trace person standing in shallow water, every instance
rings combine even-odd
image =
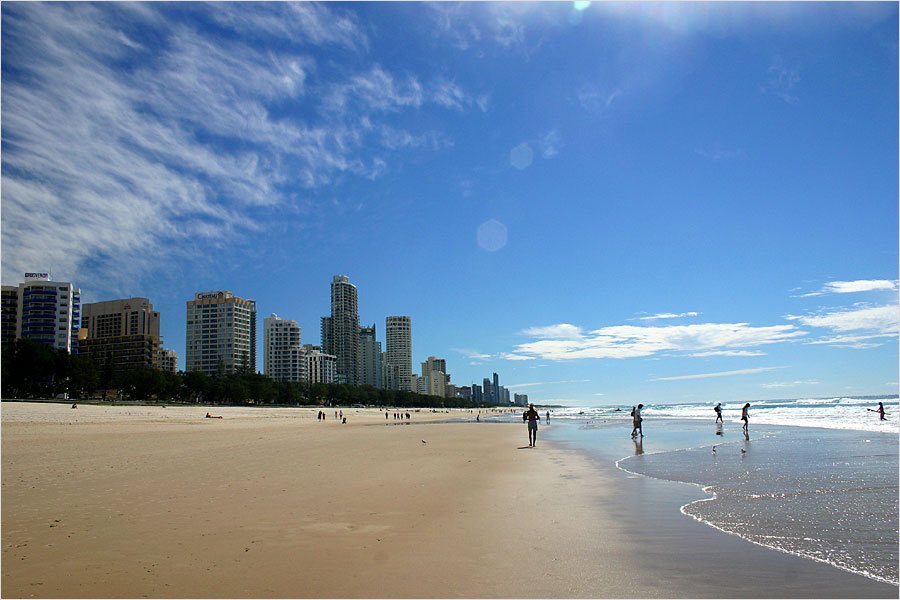
[[[741,418],[743,422],[743,430],[746,431],[748,430],[749,417],[748,412],[751,403],[746,403],[742,409]]]
[[[538,422],[540,417],[533,404],[529,404],[529,409],[525,412],[524,416],[527,420],[528,426],[529,446],[534,447],[536,443],[536,436],[538,428]]]
[[[722,414],[721,403],[717,403],[715,407],[714,406],[714,410],[717,416],[716,417],[716,423],[720,423],[723,422]]]
[[[638,434],[643,438],[642,427],[642,418],[640,412],[643,406],[642,404],[638,404],[633,411],[633,426],[632,437],[636,437]]]

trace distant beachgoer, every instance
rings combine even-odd
[[[523,416],[522,414],[523,422],[527,421],[528,417],[528,411],[526,410],[527,411],[523,411]]]
[[[879,402],[878,404],[878,408],[876,409],[865,409],[870,412],[875,412],[879,414],[879,417],[881,421],[887,420],[885,418],[885,414],[886,414],[883,406],[883,402]]]
[[[741,419],[743,422],[743,429],[746,431],[748,428],[749,418],[748,411],[751,403],[747,403],[742,407]]]
[[[538,422],[540,417],[533,404],[530,404],[528,409],[524,415],[528,422],[529,446],[534,447],[536,443],[536,436],[538,428]]]
[[[714,410],[716,413],[716,422],[723,422],[721,403],[717,403],[715,407],[714,406]]]
[[[638,434],[643,438],[642,427],[642,418],[640,412],[643,406],[642,404],[638,404],[634,409],[632,413],[633,419],[633,426],[632,437],[636,437]]]
[[[388,418],[388,413],[386,410],[385,415],[386,421]]]
[[[208,411],[205,418],[214,418],[221,419],[224,417],[220,416],[212,416]]]
[[[77,403],[73,403],[71,407],[73,409],[77,409]],[[882,418],[883,420],[883,417]]]
[[[335,418],[336,420],[338,417],[338,413],[336,410],[334,414]]]
[[[341,417],[342,419],[342,424],[346,424],[346,417]]]
[[[339,413],[340,418],[343,418],[343,414],[342,409]]]
[[[548,410],[546,413],[546,423],[549,424],[550,418],[550,413]]]
[[[480,412],[477,416],[476,414],[476,421],[479,422],[480,422]]]

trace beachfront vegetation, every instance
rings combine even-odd
[[[243,369],[236,373],[211,376],[199,372],[175,373],[145,367],[115,374],[105,365],[96,365],[91,358],[67,353],[27,339],[19,339],[2,350],[2,398],[54,398],[66,393],[70,399],[153,401],[164,403],[177,402],[234,405],[343,405],[358,404],[378,406],[443,408],[484,406],[462,398],[445,398],[437,396],[427,396],[405,391],[379,389],[369,386],[296,382],[277,382],[264,375]]]

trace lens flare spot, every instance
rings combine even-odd
[[[529,145],[523,142],[515,147],[510,151],[510,163],[515,167],[521,170],[526,168],[532,164],[534,155],[533,151]]]
[[[478,227],[477,234],[478,245],[483,249],[488,251],[493,252],[502,248],[506,245],[508,237],[508,232],[506,226],[497,220],[492,219],[483,223]]]
[[[578,11],[583,11],[589,7],[591,3],[590,1],[580,0],[573,2],[574,9]]]

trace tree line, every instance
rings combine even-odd
[[[280,382],[245,368],[233,373],[210,376],[200,372],[168,372],[146,366],[114,374],[109,359],[98,366],[91,357],[68,353],[28,339],[22,338],[4,347],[2,353],[2,397],[23,399],[54,398],[66,393],[70,399],[85,399],[199,403],[234,405],[344,405],[359,404],[379,406],[441,408],[472,408],[489,405],[465,399],[422,395],[407,391],[378,389],[371,386],[298,382]]]

